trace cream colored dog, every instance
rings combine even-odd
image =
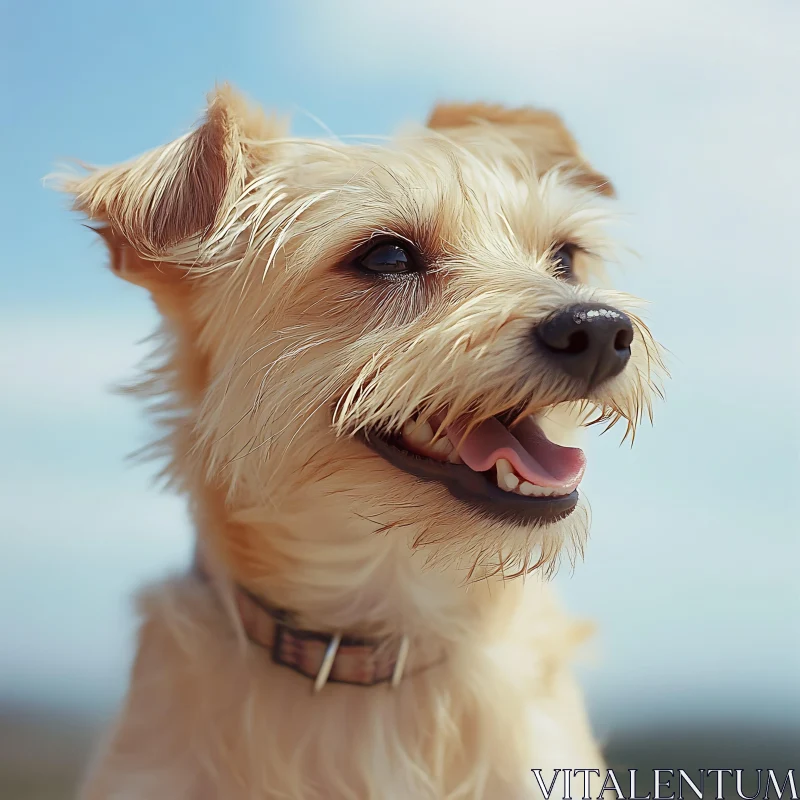
[[[524,798],[540,796],[531,769],[602,767],[568,663],[586,629],[562,615],[544,583],[560,556],[581,551],[589,518],[577,489],[586,464],[581,450],[551,441],[591,418],[635,426],[657,388],[659,349],[634,313],[633,298],[588,285],[612,247],[603,230],[610,184],[587,164],[560,120],[551,113],[477,105],[437,107],[428,123],[383,146],[288,138],[280,125],[223,88],[213,93],[204,123],[194,132],[128,163],[64,179],[66,189],[107,240],[115,273],[148,289],[163,317],[160,359],[140,388],[154,398],[171,480],[189,499],[197,529],[198,561],[193,569],[142,594],[139,647],[126,704],[88,778],[83,795],[90,800],[146,800]]]

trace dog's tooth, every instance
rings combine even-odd
[[[453,446],[447,437],[443,437],[430,444],[431,449],[438,454],[449,456],[453,451]]]
[[[544,487],[533,484],[526,481],[520,487],[520,492],[527,496],[543,497],[550,496],[554,490],[548,487]]]
[[[498,486],[509,491],[516,489],[519,484],[519,479],[514,472],[510,462],[505,459],[499,459],[496,463]]]
[[[449,463],[458,464],[462,464],[463,460],[462,459],[455,448],[453,448],[449,455],[447,459]]]
[[[423,445],[429,444],[434,434],[432,427],[426,420],[415,424],[407,430],[405,425],[403,431],[406,437],[415,443]]]
[[[403,437],[409,438],[416,428],[417,424],[415,420],[409,420],[403,425],[402,431]]]
[[[463,462],[453,442],[447,435],[443,435],[443,439],[448,443],[449,447],[448,452],[447,461],[454,464],[462,464]]]
[[[513,469],[509,461],[501,458],[502,459],[498,459],[495,465],[497,472],[498,476],[503,477],[513,472]]]

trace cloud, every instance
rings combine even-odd
[[[526,91],[532,100],[551,83],[560,88],[590,85],[611,96],[619,89],[607,79],[623,76],[627,84],[630,78],[662,68],[675,75],[711,73],[725,78],[720,91],[737,92],[731,75],[745,75],[750,83],[754,66],[760,72],[795,61],[793,24],[800,20],[796,4],[774,3],[768,7],[739,0],[710,0],[701,4],[688,0],[660,0],[645,4],[637,0],[544,2],[533,0],[496,0],[490,4],[477,0],[445,0],[435,3],[418,0],[386,5],[366,0],[344,0],[340,3],[305,6],[309,51],[317,47],[321,35],[340,66],[360,69],[367,67],[372,80],[401,77],[407,82],[414,74],[436,82],[443,75],[458,75],[465,90],[475,74],[491,79],[501,74],[513,82],[512,92]]]

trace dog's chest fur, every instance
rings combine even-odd
[[[394,800],[457,798],[523,798],[539,796],[530,769],[551,770],[568,763],[598,769],[602,763],[589,732],[577,690],[564,665],[582,629],[557,611],[546,587],[533,578],[524,592],[507,586],[495,603],[497,635],[451,648],[445,663],[406,680],[396,690],[385,685],[368,688],[330,684],[314,695],[309,680],[271,662],[269,654],[238,639],[233,624],[209,585],[190,575],[156,586],[140,598],[143,624],[127,702],[88,782],[86,799],[171,800],[306,798],[390,798]]]

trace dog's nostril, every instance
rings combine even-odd
[[[589,336],[585,331],[581,330],[573,333],[568,337],[567,346],[563,348],[559,348],[548,345],[553,349],[561,349],[563,352],[573,354],[580,354],[589,348]]]
[[[622,351],[630,348],[633,338],[633,329],[625,327],[617,332],[614,342],[614,346],[617,351]]]

